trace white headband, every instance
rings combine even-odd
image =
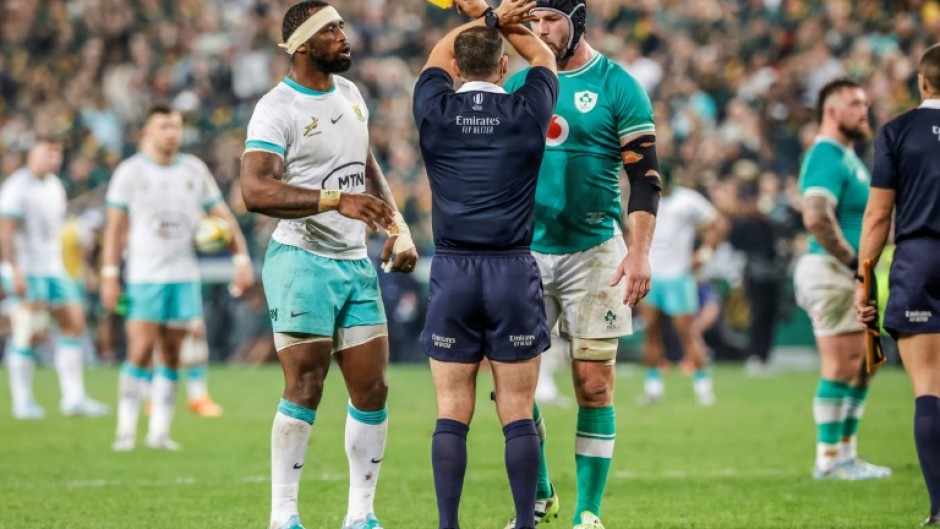
[[[326,6],[318,11],[295,30],[287,40],[287,42],[278,44],[278,46],[286,50],[287,53],[291,55],[304,43],[312,37],[324,27],[329,24],[337,21],[342,22],[343,20],[337,11],[331,6]]]

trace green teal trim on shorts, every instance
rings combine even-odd
[[[364,411],[356,409],[350,401],[347,405],[349,416],[358,422],[370,425],[377,425],[386,421],[388,417],[388,410],[386,406],[379,410],[373,411]]]
[[[128,205],[126,204],[110,200],[107,200],[106,203],[107,207],[124,211],[128,211]]]
[[[316,419],[317,414],[316,410],[310,409],[282,398],[279,402],[278,408],[278,412],[292,418],[306,422],[311,425],[313,425]]]
[[[158,366],[155,370],[155,376],[159,376],[168,380],[175,382],[179,380],[179,370],[169,368],[165,366]]]
[[[218,204],[223,202],[223,198],[221,196],[217,196],[204,202],[202,207],[206,211],[208,211]]]
[[[36,357],[34,349],[30,347],[12,346],[11,348],[11,352],[16,355],[28,358],[35,359]]]
[[[153,371],[133,365],[125,361],[121,368],[121,372],[131,377],[143,380],[152,380],[153,376]]]
[[[334,92],[336,90],[336,86],[335,82],[327,91],[323,92],[308,88],[300,84],[291,78],[286,76],[283,81],[288,86],[296,91],[306,95],[321,96]]]
[[[25,217],[22,213],[18,213],[7,210],[0,210],[0,217],[4,217],[13,219],[17,220],[21,220]]]
[[[192,379],[207,378],[207,368],[204,364],[199,366],[189,367],[186,372],[188,379]]]
[[[246,149],[255,149],[272,152],[284,156],[286,153],[286,148],[274,143],[262,140],[246,140],[245,145]]]
[[[73,337],[59,336],[56,341],[58,345],[69,347],[82,347],[83,343],[82,339],[77,337]]]

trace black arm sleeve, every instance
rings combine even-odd
[[[627,207],[627,214],[637,211],[646,211],[656,216],[661,195],[662,187],[655,147],[655,135],[645,135],[631,141],[621,149],[624,161],[624,165],[630,184],[630,195]]]

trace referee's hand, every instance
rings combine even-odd
[[[360,220],[367,224],[374,231],[378,231],[379,227],[389,231],[394,225],[394,212],[385,202],[371,195],[354,193],[342,193],[337,209],[340,214],[349,218]]]
[[[651,272],[648,260],[638,252],[628,254],[617,267],[611,286],[616,286],[625,278],[623,303],[632,308],[638,304],[648,293],[650,288]]]

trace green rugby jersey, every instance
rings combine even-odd
[[[829,198],[834,203],[837,222],[847,241],[857,253],[859,248],[863,217],[869,194],[870,173],[863,161],[856,155],[853,149],[844,146],[831,138],[820,136],[804,156],[800,169],[799,186],[802,196],[821,196]],[[810,235],[808,254],[827,254],[814,237]]]
[[[537,183],[534,233],[532,249],[541,253],[558,254],[578,252],[598,245],[612,238],[622,219],[619,177],[622,166],[620,139],[633,133],[655,131],[652,107],[648,95],[635,79],[620,66],[596,51],[594,55],[583,67],[570,71],[558,71],[560,90],[554,114],[547,135],[546,148]],[[527,69],[513,75],[505,84],[506,91],[513,92],[525,82]]]

